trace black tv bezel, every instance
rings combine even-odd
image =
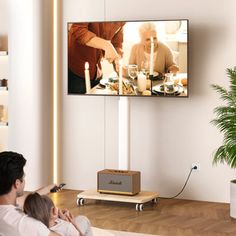
[[[88,20],[82,21],[69,21],[65,24],[67,24],[66,30],[67,28],[67,48],[66,46],[67,52],[67,71],[66,69],[67,75],[67,95],[72,96],[80,96],[84,97],[89,96],[101,97],[99,96],[106,97],[119,97],[138,98],[140,97],[145,98],[189,98],[189,91],[190,85],[189,80],[190,82],[189,75],[189,66],[190,68],[189,61],[189,33],[190,35],[189,26],[189,19],[183,18],[179,19],[157,19],[139,20],[141,19],[135,20],[104,20],[98,21],[100,20],[90,21],[86,21]],[[115,94],[86,94],[72,93],[68,93],[68,70],[69,66],[68,45],[68,37],[69,29],[68,29],[70,24],[79,23],[90,23],[119,22],[128,22],[126,23],[133,22],[157,22],[160,21],[186,21],[187,23],[187,76],[188,80],[187,85],[187,94],[186,96],[182,96],[164,95],[165,96],[159,95],[127,95],[121,94],[123,95]]]

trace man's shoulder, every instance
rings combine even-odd
[[[36,235],[38,236],[49,235],[50,232],[48,228],[41,222],[37,220],[26,215],[23,215],[25,216],[21,219],[19,227],[19,231],[22,232],[22,235]]]
[[[26,215],[21,208],[18,207],[13,205],[0,205],[0,220],[1,220],[7,224],[12,224],[13,226],[15,222],[16,223],[18,224],[19,222],[22,223],[28,222],[37,224],[37,222],[42,223]]]
[[[1,233],[8,232],[20,232],[20,235],[38,235],[36,236],[45,235],[49,235],[49,231],[47,227],[41,222],[36,220],[35,219],[28,216],[19,208],[15,206],[11,205],[0,205],[0,222],[1,228],[3,228],[0,232],[5,229],[5,231]],[[8,235],[13,235],[11,234],[5,234]]]
[[[23,214],[23,216],[21,220],[21,224],[26,225],[31,225],[35,227],[44,227],[42,228],[46,227],[47,228],[42,222],[35,219],[25,214]]]
[[[13,205],[9,205],[11,204],[7,205],[0,205],[0,219],[4,217],[6,215],[10,216],[11,215],[15,216],[23,213],[19,208]]]

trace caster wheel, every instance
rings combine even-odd
[[[84,205],[84,200],[85,199],[81,198],[79,200],[81,206]]]
[[[76,200],[77,206],[81,206],[84,205],[84,199],[82,198],[80,198]]]
[[[158,198],[154,198],[153,200],[152,198],[152,202],[156,204],[158,203]]]
[[[143,204],[136,204],[136,211],[143,211],[144,207]]]
[[[139,211],[143,211],[144,207],[143,204],[140,204],[139,207]]]
[[[81,199],[76,199],[76,202],[77,206],[80,206],[79,200]]]

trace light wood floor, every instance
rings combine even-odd
[[[158,204],[148,203],[144,208],[144,212],[136,212],[134,204],[88,200],[84,206],[77,207],[76,202],[76,197],[79,191],[69,190],[62,190],[61,192],[51,194],[51,197],[56,205],[61,208],[67,208],[75,215],[81,214],[87,216],[90,220],[93,226],[105,229],[128,231],[172,236],[190,236],[194,235],[215,236],[231,236],[236,235],[236,220],[230,218],[229,213],[229,204],[195,201],[176,199],[160,199]]]

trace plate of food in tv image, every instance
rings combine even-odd
[[[149,76],[146,76],[141,72],[137,74],[137,77],[132,78],[123,76],[121,80],[118,75],[119,74],[114,74],[107,78],[102,78],[97,86],[91,89],[90,94],[97,95],[113,95],[136,96],[182,96],[187,97],[187,73],[178,73],[175,75],[170,75],[170,73],[164,74],[158,74],[162,76],[160,80],[160,76],[157,80],[156,78],[150,80]]]
[[[176,74],[171,80],[166,79],[166,77],[160,82],[156,83],[152,81],[152,93],[153,95],[162,96],[187,96],[187,82],[188,82],[186,73],[178,73],[180,74]]]
[[[113,75],[112,77],[104,78],[101,79],[99,83],[95,88],[91,90],[91,93],[97,94],[112,95],[126,95],[128,96],[137,95],[136,87],[135,84],[126,78],[122,78],[122,82],[117,75],[115,76]],[[121,82],[121,87],[120,85]]]
[[[107,78],[102,78],[100,81],[99,85],[94,88],[96,89],[91,90],[92,93],[99,94],[117,95],[132,96],[140,96],[144,95],[148,96],[152,95],[151,90],[151,80],[150,80],[148,75],[145,75],[141,72],[139,72],[133,76],[133,78],[124,74],[121,79],[118,74],[113,73],[112,75]],[[158,74],[159,73],[154,74],[157,76]]]

